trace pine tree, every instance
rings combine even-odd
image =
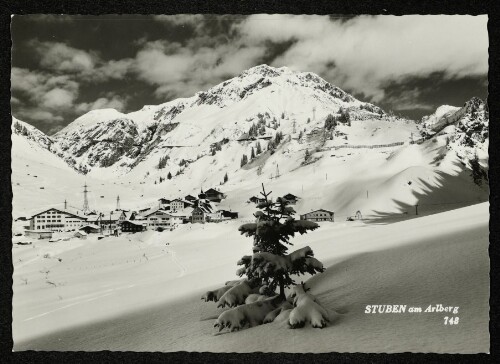
[[[169,180],[172,179],[172,175],[170,171],[167,176],[167,177]]]
[[[224,182],[225,184],[228,180],[228,176],[227,171],[224,176]]]
[[[251,160],[255,158],[255,152],[253,147],[251,147],[251,157],[250,158]]]
[[[262,150],[260,142],[258,140],[256,147],[256,154],[258,155],[262,153]]]
[[[488,175],[486,171],[484,170],[480,164],[479,159],[477,154],[476,152],[473,158],[474,159],[469,160],[472,172],[471,175],[473,179],[474,183],[475,183],[480,186],[482,185],[482,180],[488,181]]]
[[[281,119],[284,119],[285,118],[285,114],[286,113],[282,112],[281,117]]]
[[[246,154],[245,153],[242,157],[240,165],[240,167],[242,167],[247,164],[248,160],[248,158]]]
[[[306,149],[304,159],[305,163],[306,162],[308,161],[310,157],[310,153],[308,149]]]
[[[163,156],[165,157],[160,157],[158,167],[158,169],[163,169],[166,165],[169,158],[168,156]]]
[[[329,321],[328,313],[302,283],[293,287],[287,301],[284,290],[295,283],[291,275],[314,274],[324,271],[322,263],[315,259],[312,249],[307,246],[287,254],[290,239],[298,233],[304,234],[319,227],[316,223],[292,218],[295,212],[285,199],[279,198],[274,202],[268,198],[271,193],[267,193],[262,185],[263,201],[256,206],[259,210],[254,214],[256,222],[240,226],[239,230],[242,234],[253,238],[253,254],[242,258],[236,263],[242,267],[237,270],[237,275],[246,277],[246,279],[229,281],[221,288],[206,292],[201,298],[206,301],[216,301],[219,308],[227,306],[232,307],[220,314],[214,326],[222,330],[226,328],[231,331],[240,330],[247,325],[252,326],[273,322],[280,313],[286,310],[291,310],[288,317],[288,323],[291,328],[303,327],[309,321],[312,327],[321,328],[325,327]],[[293,298],[294,306],[289,302]]]
[[[271,192],[266,193],[263,185],[261,195],[266,200],[256,206],[261,210],[254,214],[256,222],[240,226],[239,231],[246,236],[254,238],[253,250],[254,254],[250,256],[244,256],[237,264],[244,266],[237,271],[240,276],[246,275],[249,281],[254,281],[267,295],[273,295],[278,288],[280,297],[285,298],[285,289],[296,283],[291,277],[292,274],[315,274],[323,271],[322,264],[314,258],[311,249],[299,250],[287,255],[288,245],[292,245],[289,240],[297,233],[303,234],[316,229],[320,226],[312,221],[298,220],[293,219],[294,210],[285,199],[279,198],[274,202],[268,199]]]

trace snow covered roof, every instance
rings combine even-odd
[[[303,215],[312,213],[321,211],[326,212],[332,214],[334,214],[334,212],[324,209],[319,209],[315,210],[308,212],[304,214]]]
[[[31,219],[34,217],[44,213],[48,211],[54,210],[58,212],[68,214],[86,221],[87,217],[83,215],[83,211],[78,210],[73,208],[68,208],[64,209],[56,208],[50,207],[52,208],[46,208],[42,210],[39,210],[33,213],[30,218]]]
[[[93,224],[87,224],[85,225],[80,227],[79,230],[82,230],[84,228],[88,228],[86,227],[90,228],[95,229],[97,230],[101,228],[97,225]]]

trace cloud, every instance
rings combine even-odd
[[[39,122],[43,122],[45,124],[49,124],[58,123],[64,120],[64,118],[49,111],[43,110],[38,109],[40,108],[28,108],[26,109],[22,109],[16,112],[16,117],[22,120],[31,120]]]
[[[365,95],[375,101],[380,101],[384,96],[384,85],[389,82],[403,80],[408,77],[424,77],[436,72],[443,72],[446,78],[453,78],[486,74],[488,69],[488,51],[487,16],[366,16],[356,17],[343,22],[330,20],[326,17],[319,16],[255,15],[249,17],[239,25],[240,34],[251,44],[261,43],[267,40],[277,42],[293,40],[294,44],[285,52],[271,63],[276,66],[285,66],[300,70],[310,70],[319,74],[342,87],[349,88]]]
[[[92,110],[98,109],[111,108],[115,109],[119,111],[123,111],[126,105],[126,100],[116,95],[109,94],[107,97],[101,97],[96,100],[92,102],[85,103],[81,103],[77,105],[75,111],[78,113],[82,114]]]
[[[170,24],[176,26],[189,26],[195,28],[203,26],[203,23],[205,19],[205,16],[201,14],[178,14],[174,15],[157,15],[153,17],[157,21]]]
[[[41,102],[42,100],[41,106],[52,109],[57,109],[61,108],[66,109],[72,107],[76,95],[70,91],[60,88],[53,88],[41,97]]]
[[[46,69],[67,73],[76,73],[89,72],[93,70],[98,60],[98,56],[92,52],[88,52],[68,46],[64,43],[56,42],[41,42],[37,40],[31,41],[31,45],[40,58],[40,65]]]

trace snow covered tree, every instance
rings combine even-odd
[[[251,147],[251,155],[250,159],[254,159],[255,157],[255,152],[253,147]]]
[[[172,175],[170,171],[167,176],[167,177],[169,180],[172,179]]]
[[[256,148],[256,154],[258,155],[262,153],[262,150],[261,145],[259,141],[257,141]]]
[[[297,233],[304,234],[319,227],[316,223],[292,218],[295,212],[285,199],[279,198],[274,202],[268,198],[271,192],[267,193],[262,185],[262,201],[257,206],[260,211],[255,212],[256,222],[240,226],[239,231],[246,236],[253,237],[253,254],[241,258],[238,264],[242,266],[236,273],[241,277],[246,275],[246,279],[229,281],[221,288],[206,292],[201,298],[206,301],[216,301],[218,307],[231,307],[219,316],[214,326],[219,327],[219,331],[226,328],[232,331],[239,330],[248,325],[250,327],[271,322],[282,313],[288,314],[288,323],[291,328],[301,327],[308,323],[317,328],[325,327],[329,319],[328,313],[308,291],[303,283],[292,288],[288,300],[285,295],[285,289],[295,284],[292,275],[313,274],[324,271],[322,263],[315,259],[311,248],[307,246],[287,254],[290,239]]]
[[[326,118],[324,127],[326,130],[330,130],[335,129],[336,125],[337,127],[337,122],[335,118],[332,114],[329,114]]]
[[[239,231],[247,236],[254,238],[253,255],[243,257],[237,264],[244,266],[237,271],[240,276],[246,275],[250,281],[257,281],[265,293],[272,294],[279,288],[279,294],[283,299],[285,296],[284,289],[295,283],[290,275],[308,273],[313,274],[323,271],[322,264],[314,258],[311,249],[307,247],[286,255],[291,238],[297,233],[303,234],[320,227],[316,223],[304,220],[297,220],[293,219],[294,210],[285,199],[279,198],[274,202],[268,199],[270,193],[266,193],[263,184],[261,193],[264,201],[256,206],[261,210],[253,214],[258,221],[240,226]]]
[[[481,186],[483,180],[488,181],[488,175],[487,173],[480,164],[479,159],[477,153],[475,153],[474,157],[470,160],[469,161],[471,167],[472,173],[471,173],[474,183],[475,183],[479,186]]]
[[[163,156],[165,157],[160,157],[158,165],[158,169],[163,169],[166,165],[167,162],[169,158],[168,156]]]

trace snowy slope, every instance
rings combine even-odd
[[[74,205],[82,203],[81,187],[86,182],[90,186],[93,208],[104,210],[111,207],[118,193],[125,208],[135,209],[155,205],[160,197],[175,198],[213,187],[219,188],[229,196],[219,206],[238,211],[243,219],[251,219],[253,205],[246,203],[248,198],[259,193],[259,185],[264,183],[277,194],[292,193],[301,197],[296,208],[299,214],[322,207],[336,212],[337,219],[344,220],[359,211],[365,216],[383,217],[413,212],[418,201],[421,205],[421,212],[456,207],[487,200],[487,187],[480,188],[471,181],[469,160],[476,152],[483,166],[488,166],[488,118],[484,103],[478,99],[471,99],[463,108],[441,107],[422,124],[389,116],[376,106],[362,102],[313,74],[294,72],[286,68],[274,68],[263,65],[247,70],[238,76],[190,98],[178,99],[158,106],[150,105],[127,115],[110,109],[93,111],[81,117],[51,138],[38,135],[36,144],[51,151],[84,175],[71,173],[77,177],[66,187]],[[349,115],[349,123],[339,121],[332,130],[325,129],[325,120],[329,114],[339,118],[342,112]],[[27,199],[20,207],[27,210],[29,204],[40,204],[37,199],[29,200],[25,197],[42,191],[24,191],[20,186],[16,198]],[[262,152],[242,167],[241,160],[244,154],[251,160],[251,150],[257,151],[260,145]],[[455,122],[436,132],[430,127],[449,119]],[[426,137],[422,144],[409,144],[419,132]],[[164,169],[158,169],[160,159],[167,159]],[[274,143],[277,133],[284,136],[279,143]],[[222,185],[226,172],[230,180]],[[52,201],[63,201],[51,195]]]
[[[488,203],[392,224],[322,223],[318,230],[292,240],[296,249],[309,245],[328,270],[324,273],[316,275],[308,284],[312,292],[329,311],[334,321],[322,330],[308,328],[289,330],[284,317],[272,323],[224,335],[214,335],[213,323],[220,312],[214,303],[200,302],[200,296],[207,290],[235,277],[236,261],[251,250],[251,240],[239,234],[235,223],[209,224],[197,227],[185,226],[171,234],[153,232],[81,242],[35,242],[33,246],[14,245],[14,350],[89,350],[263,352],[455,352],[468,353],[488,351],[488,301],[489,297],[488,234]],[[426,307],[437,303],[459,306],[460,326],[450,327],[443,325],[444,313],[368,315],[363,312],[367,304],[402,304]]]

